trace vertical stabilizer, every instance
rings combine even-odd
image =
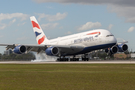
[[[30,17],[30,18],[33,28],[36,38],[37,42],[39,45],[42,44],[47,44],[48,42],[48,40],[44,33],[42,29],[38,23],[35,17],[33,16]]]

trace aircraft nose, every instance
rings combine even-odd
[[[113,36],[112,42],[116,44],[117,44],[117,39],[114,37]]]

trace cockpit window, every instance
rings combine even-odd
[[[115,36],[113,35],[107,35],[106,37]]]

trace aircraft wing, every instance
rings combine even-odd
[[[6,46],[6,50],[11,49],[13,50],[15,47],[19,46],[19,45],[27,47],[26,48],[26,50],[27,52],[32,51],[39,53],[41,52],[45,52],[46,49],[50,47],[55,47],[59,48],[62,53],[70,53],[82,50],[83,49],[85,48],[81,46],[67,45],[40,45],[26,44],[0,44],[0,46]]]
[[[30,45],[26,44],[26,45],[24,43],[25,48],[26,47],[26,51],[29,52],[30,51],[34,51],[39,53],[41,51],[46,49],[46,46],[44,45]],[[22,45],[24,44],[0,44],[0,46],[6,46],[6,50],[11,49],[13,49],[17,46]]]
[[[128,41],[123,41],[125,42],[118,42],[118,44],[120,44],[123,43],[121,44],[128,43]]]

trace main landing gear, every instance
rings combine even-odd
[[[89,61],[89,58],[87,58],[87,54],[84,54],[82,58],[75,58],[75,56],[73,56],[73,58],[68,57],[70,58],[65,58],[65,56],[61,57],[60,55],[58,59],[57,57],[57,61]]]
[[[57,61],[69,61],[68,58],[57,58]]]
[[[58,60],[56,61],[79,61],[79,58],[75,58],[75,57],[72,58],[68,57],[70,58],[60,57],[56,59]]]
[[[82,58],[82,61],[89,61],[89,59],[87,58]]]
[[[68,61],[68,58],[65,58],[65,56],[61,57],[60,55],[58,59],[57,57],[57,61]]]
[[[82,56],[82,61],[89,61],[88,54],[84,54],[83,58]]]

